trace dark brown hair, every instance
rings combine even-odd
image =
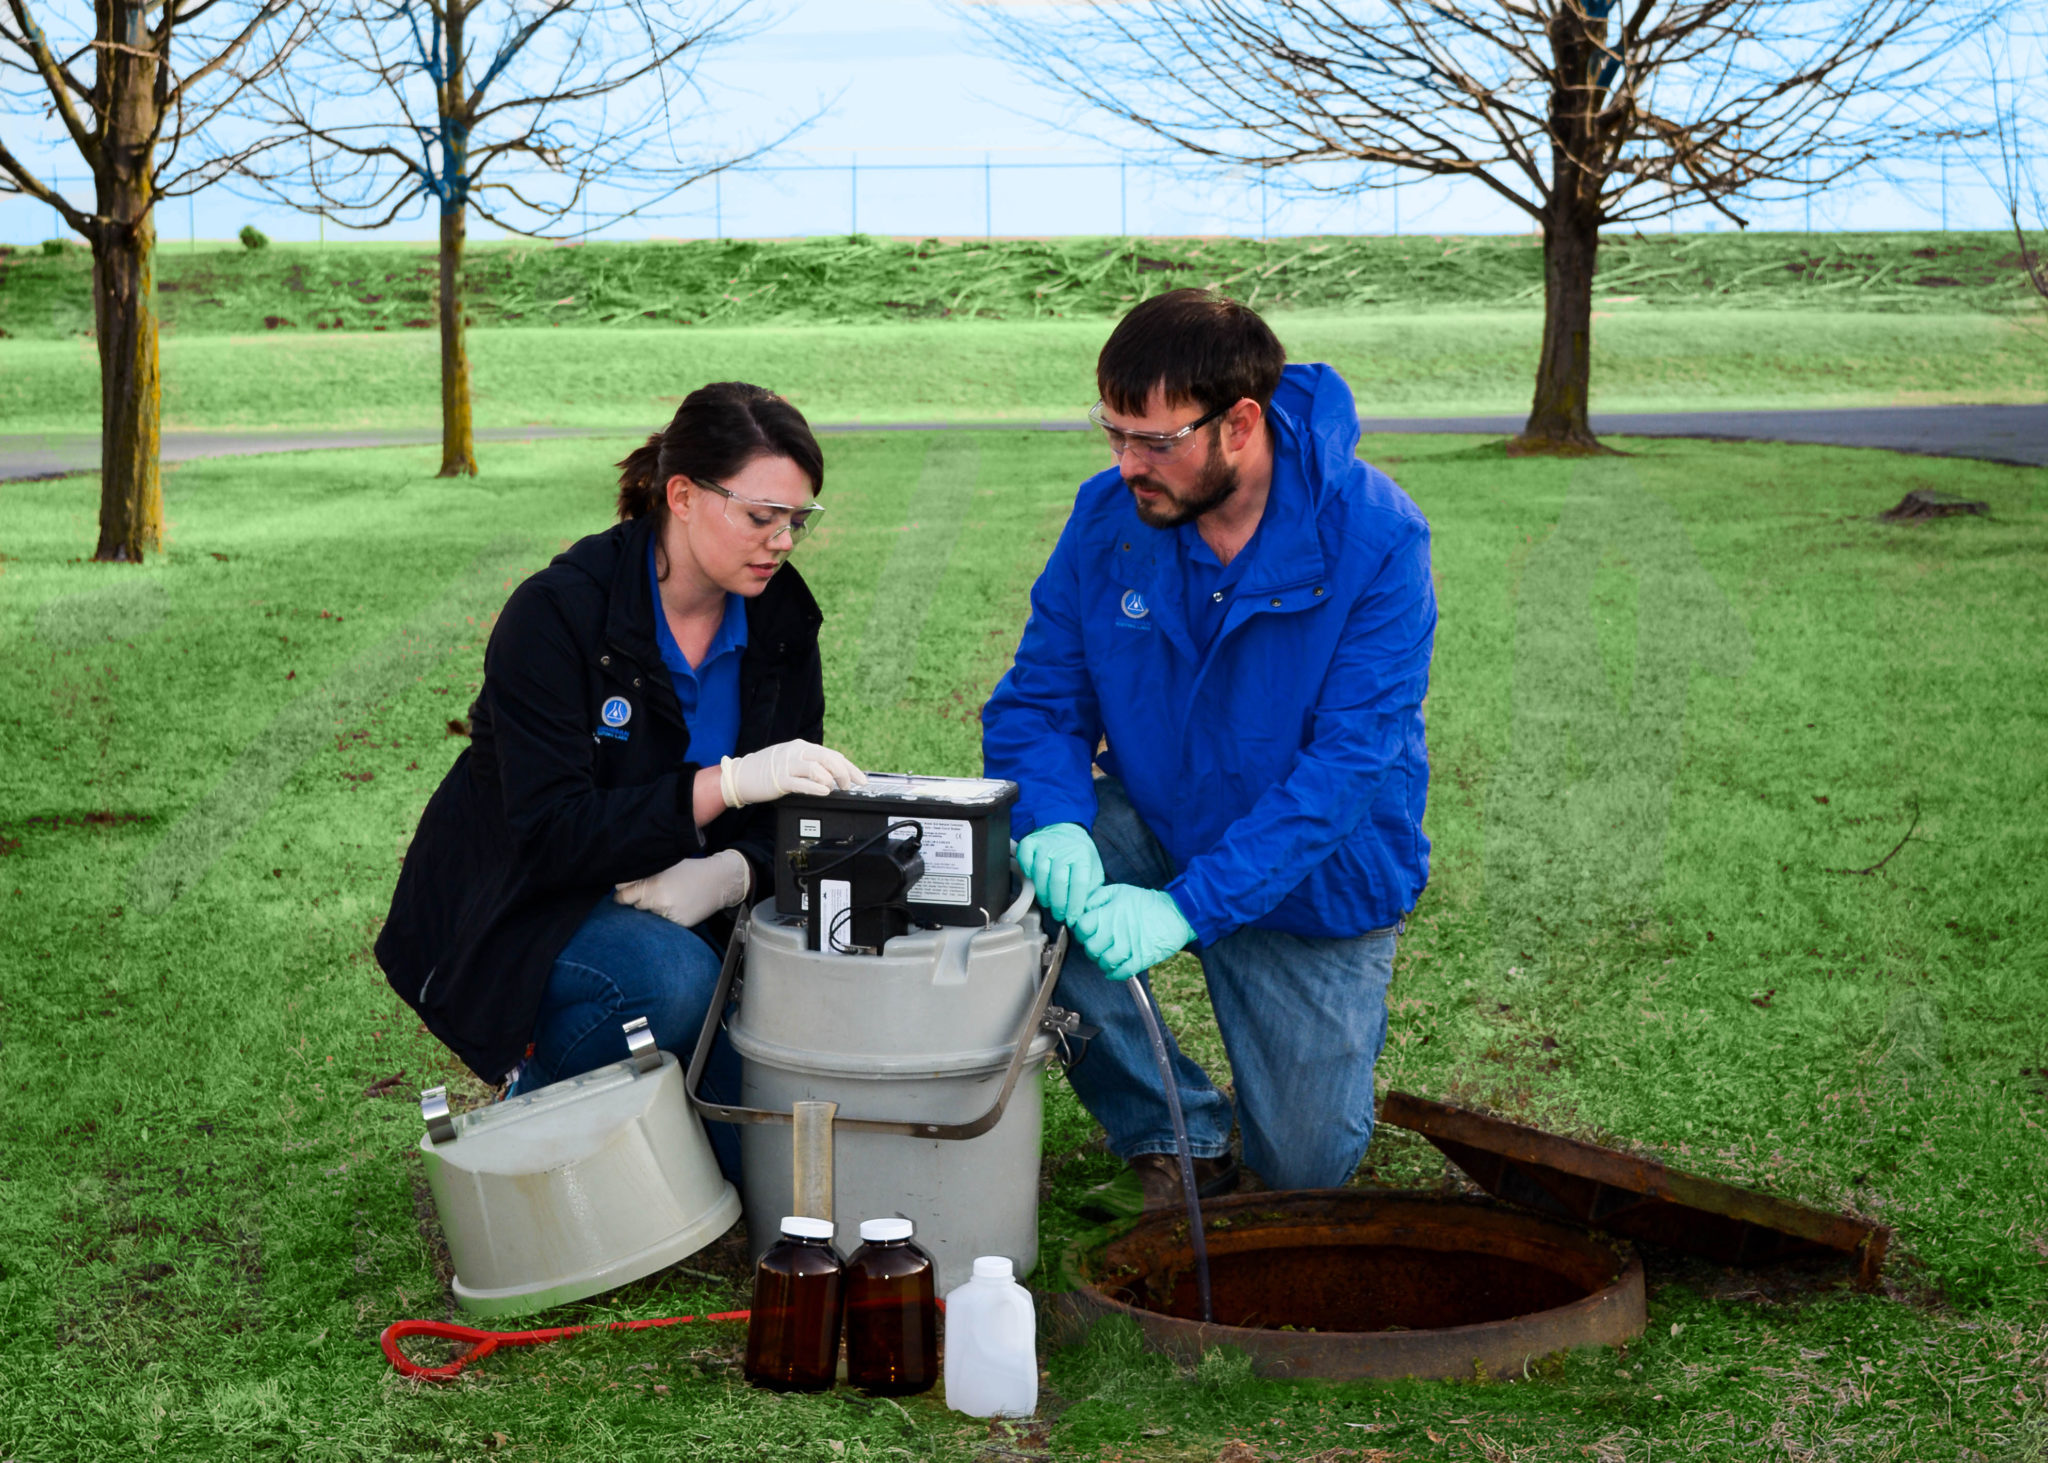
[[[787,457],[809,478],[814,495],[822,491],[824,471],[822,451],[804,416],[784,398],[762,387],[740,382],[716,382],[689,393],[665,430],[657,432],[620,462],[618,516],[625,520],[667,514],[666,483],[675,475],[721,483],[759,456]]]
[[[1121,320],[1098,355],[1097,389],[1104,402],[1119,413],[1142,416],[1155,385],[1169,403],[1190,403],[1207,412],[1249,397],[1266,411],[1286,360],[1284,348],[1265,321],[1246,305],[1204,289],[1186,288],[1165,293],[1137,304]]]

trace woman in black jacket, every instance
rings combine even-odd
[[[717,979],[721,913],[772,887],[772,813],[759,805],[793,791],[820,793],[866,781],[849,760],[824,746],[818,605],[786,557],[818,521],[823,454],[800,412],[762,387],[719,382],[688,395],[671,423],[621,463],[618,525],[580,541],[514,590],[488,640],[483,686],[471,710],[472,739],[429,802],[408,853],[376,954],[391,984],[431,1030],[484,1079],[523,1092],[627,1056],[621,1025],[644,1015],[662,1049],[688,1052]],[[736,1101],[736,1060],[720,1038],[705,1090]],[[729,1176],[737,1172],[737,1135],[712,1124],[712,1141]]]

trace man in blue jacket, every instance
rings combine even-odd
[[[983,712],[985,771],[1021,784],[1012,820],[1022,866],[1051,914],[1074,932],[1056,999],[1102,1030],[1070,1077],[1152,1209],[1181,1201],[1169,1113],[1142,1024],[1121,983],[1190,945],[1200,959],[1232,1069],[1244,1160],[1276,1189],[1342,1185],[1369,1145],[1396,930],[1426,883],[1424,701],[1436,618],[1425,517],[1388,477],[1355,458],[1359,427],[1350,389],[1329,366],[1288,366],[1279,340],[1251,309],[1201,290],[1178,290],[1141,303],[1122,320],[1099,355],[1097,421],[1117,464],[1087,481],[1041,578],[1015,661]],[[1173,1053],[1200,1189],[1210,1195],[1235,1186],[1231,1104],[1193,1061]]]

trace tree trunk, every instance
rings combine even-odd
[[[475,0],[451,0],[431,7],[445,34],[445,69],[436,91],[441,147],[439,266],[439,317],[441,352],[443,455],[439,477],[476,476],[469,366],[466,350],[466,308],[464,262],[468,195],[467,144],[473,120],[465,79],[468,57],[465,38],[465,20]]]
[[[90,236],[94,260],[94,316],[102,386],[101,528],[94,559],[136,563],[161,544],[163,520],[160,468],[161,394],[158,321],[155,312],[152,140],[162,102],[162,79],[155,57],[148,52],[141,5],[125,5],[104,13],[114,41],[99,61],[101,86],[113,99],[106,115],[96,176],[98,223]]]
[[[1601,198],[1612,161],[1611,138],[1603,136],[1600,117],[1604,88],[1601,79],[1609,54],[1603,45],[1610,5],[1591,5],[1572,0],[1555,6],[1547,26],[1553,63],[1547,122],[1551,157],[1551,180],[1543,211],[1545,278],[1545,326],[1531,413],[1520,436],[1509,445],[1512,452],[1578,455],[1604,451],[1589,427],[1591,301],[1602,213]]]
[[[1521,435],[1512,443],[1513,451],[1529,453],[1589,453],[1603,450],[1589,425],[1591,303],[1598,242],[1598,213],[1572,207],[1570,199],[1555,195],[1545,221],[1545,323],[1532,409]]]
[[[474,452],[470,371],[466,348],[464,253],[466,241],[466,202],[443,202],[440,224],[439,293],[443,443],[443,457],[438,476],[475,476],[478,470]]]

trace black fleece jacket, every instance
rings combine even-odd
[[[650,521],[636,520],[583,539],[513,591],[488,641],[483,687],[471,710],[472,739],[430,800],[409,849],[375,953],[391,985],[432,1031],[486,1081],[498,1081],[526,1052],[553,961],[589,912],[618,883],[653,874],[685,858],[735,847],[751,862],[756,892],[772,889],[773,809],[763,806],[725,813],[701,831],[692,822],[694,766],[685,760],[690,735],[655,639],[656,603],[646,568]],[[818,638],[822,615],[796,570],[786,564],[747,605],[748,642],[741,659],[738,754],[793,738],[822,741],[824,704]],[[615,696],[629,704],[623,739],[598,736],[601,708]]]

